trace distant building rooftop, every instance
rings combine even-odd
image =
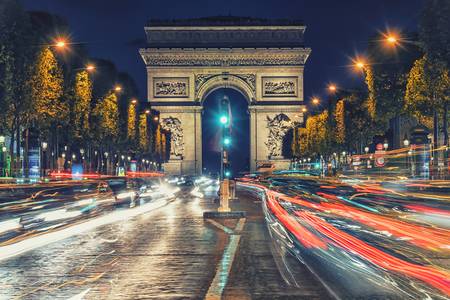
[[[209,17],[186,19],[163,20],[153,19],[148,21],[147,26],[151,27],[190,26],[259,26],[302,26],[304,25],[303,21],[299,20],[289,19],[268,19],[247,17],[231,16],[212,16],[214,17]]]

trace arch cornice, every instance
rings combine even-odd
[[[227,74],[196,74],[195,86],[196,96],[196,101],[203,102],[211,92],[220,88],[229,88],[234,89],[240,92],[244,95],[247,100],[249,104],[255,101],[256,95],[256,89],[255,85],[256,77],[254,74]]]

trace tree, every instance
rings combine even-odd
[[[136,141],[136,133],[137,125],[136,127],[137,121],[137,103],[132,103],[128,106],[127,123],[127,137],[130,142],[134,144]]]
[[[449,71],[443,63],[433,62],[426,56],[425,56],[415,62],[409,73],[406,89],[405,104],[405,108],[420,120],[432,117],[435,119],[433,126],[437,127],[437,117],[439,113],[445,115],[450,103],[450,84]],[[448,134],[444,131],[445,144],[448,145]],[[444,127],[446,126],[444,120]]]
[[[302,146],[302,153],[304,156],[313,155],[327,155],[330,151],[328,144],[328,125],[328,111],[324,111],[317,115],[311,116],[307,119],[306,124],[305,130],[300,132],[299,138],[304,138],[307,142],[300,142]]]
[[[16,0],[4,0],[0,6],[0,134],[7,133],[10,137],[10,155],[17,171],[19,167],[19,160],[13,155],[20,152],[20,147],[21,127],[26,126],[29,122],[31,113],[30,92],[30,78],[35,58],[36,47],[29,46],[36,44],[36,38],[33,33],[28,15]],[[16,148],[15,154],[14,147]]]
[[[348,150],[362,152],[363,147],[370,144],[375,134],[380,131],[373,121],[368,108],[370,102],[367,101],[366,93],[356,91],[342,98],[345,102],[344,119],[345,134],[344,147]]]
[[[424,76],[429,77],[426,73],[439,80],[439,73],[443,74],[450,69],[450,18],[448,17],[450,14],[450,2],[446,0],[428,0],[426,2],[421,16],[419,29],[420,39],[427,58],[426,59],[425,65],[436,65],[435,74],[433,76],[433,72],[429,72],[425,69],[433,70],[435,68],[425,68]],[[442,99],[437,101],[444,104],[442,113],[443,117],[443,122],[444,142],[447,146],[449,141],[448,132],[448,101]],[[437,113],[434,114],[435,141],[437,141],[438,127]]]
[[[31,85],[32,93],[31,92],[33,109],[35,113],[33,120],[40,129],[46,131],[55,123],[62,122],[67,119],[68,109],[68,104],[62,101],[63,91],[63,78],[62,71],[53,53],[49,47],[43,47],[37,60],[37,64],[32,77]]]
[[[139,116],[139,144],[141,151],[146,152],[150,151],[149,150],[149,142],[148,129],[148,125],[147,114],[143,113],[142,112]]]
[[[335,110],[335,126],[336,124],[335,131],[335,136],[334,140],[338,145],[342,145],[345,141],[346,132],[345,121],[344,100],[339,100],[336,105]]]
[[[419,29],[420,39],[423,45],[423,47],[428,57],[432,61],[439,61],[444,64],[444,67],[449,68],[450,66],[450,3],[448,0],[428,0],[426,2],[421,16]]]
[[[74,98],[71,107],[71,125],[73,132],[73,137],[77,140],[85,139],[89,138],[90,134],[89,130],[90,128],[89,120],[90,118],[90,112],[92,97],[92,83],[89,74],[85,69],[76,73],[75,77],[74,88]]]
[[[100,140],[109,146],[117,142],[118,134],[118,109],[117,96],[114,92],[110,91],[104,98],[98,102],[93,111],[94,126],[96,130],[94,131],[97,139]]]
[[[418,47],[414,45],[410,45],[407,49],[402,49],[398,50],[391,47],[388,49],[379,42],[380,38],[377,37],[369,42],[368,54],[371,64],[365,67],[365,79],[368,92],[367,107],[373,120],[381,125],[379,133],[383,133],[387,128],[390,120],[394,119],[398,121],[404,105],[404,97],[407,75],[414,61],[419,57],[421,53]]]

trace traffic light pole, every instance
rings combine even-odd
[[[226,108],[227,114],[221,117],[222,128],[221,149],[221,167],[220,178],[221,182],[220,187],[220,206],[218,210],[220,212],[230,212],[229,203],[229,181],[228,177],[225,173],[225,165],[228,161],[228,155],[225,146],[225,139],[226,135],[225,133],[228,122],[229,124],[228,108]],[[229,105],[229,102],[227,98],[223,98],[221,105],[221,113],[223,114],[225,110],[224,107]]]

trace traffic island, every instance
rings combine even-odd
[[[209,211],[203,213],[203,217],[206,219],[234,219],[245,218],[246,216],[246,212],[244,211],[230,211],[226,212],[216,211]]]

